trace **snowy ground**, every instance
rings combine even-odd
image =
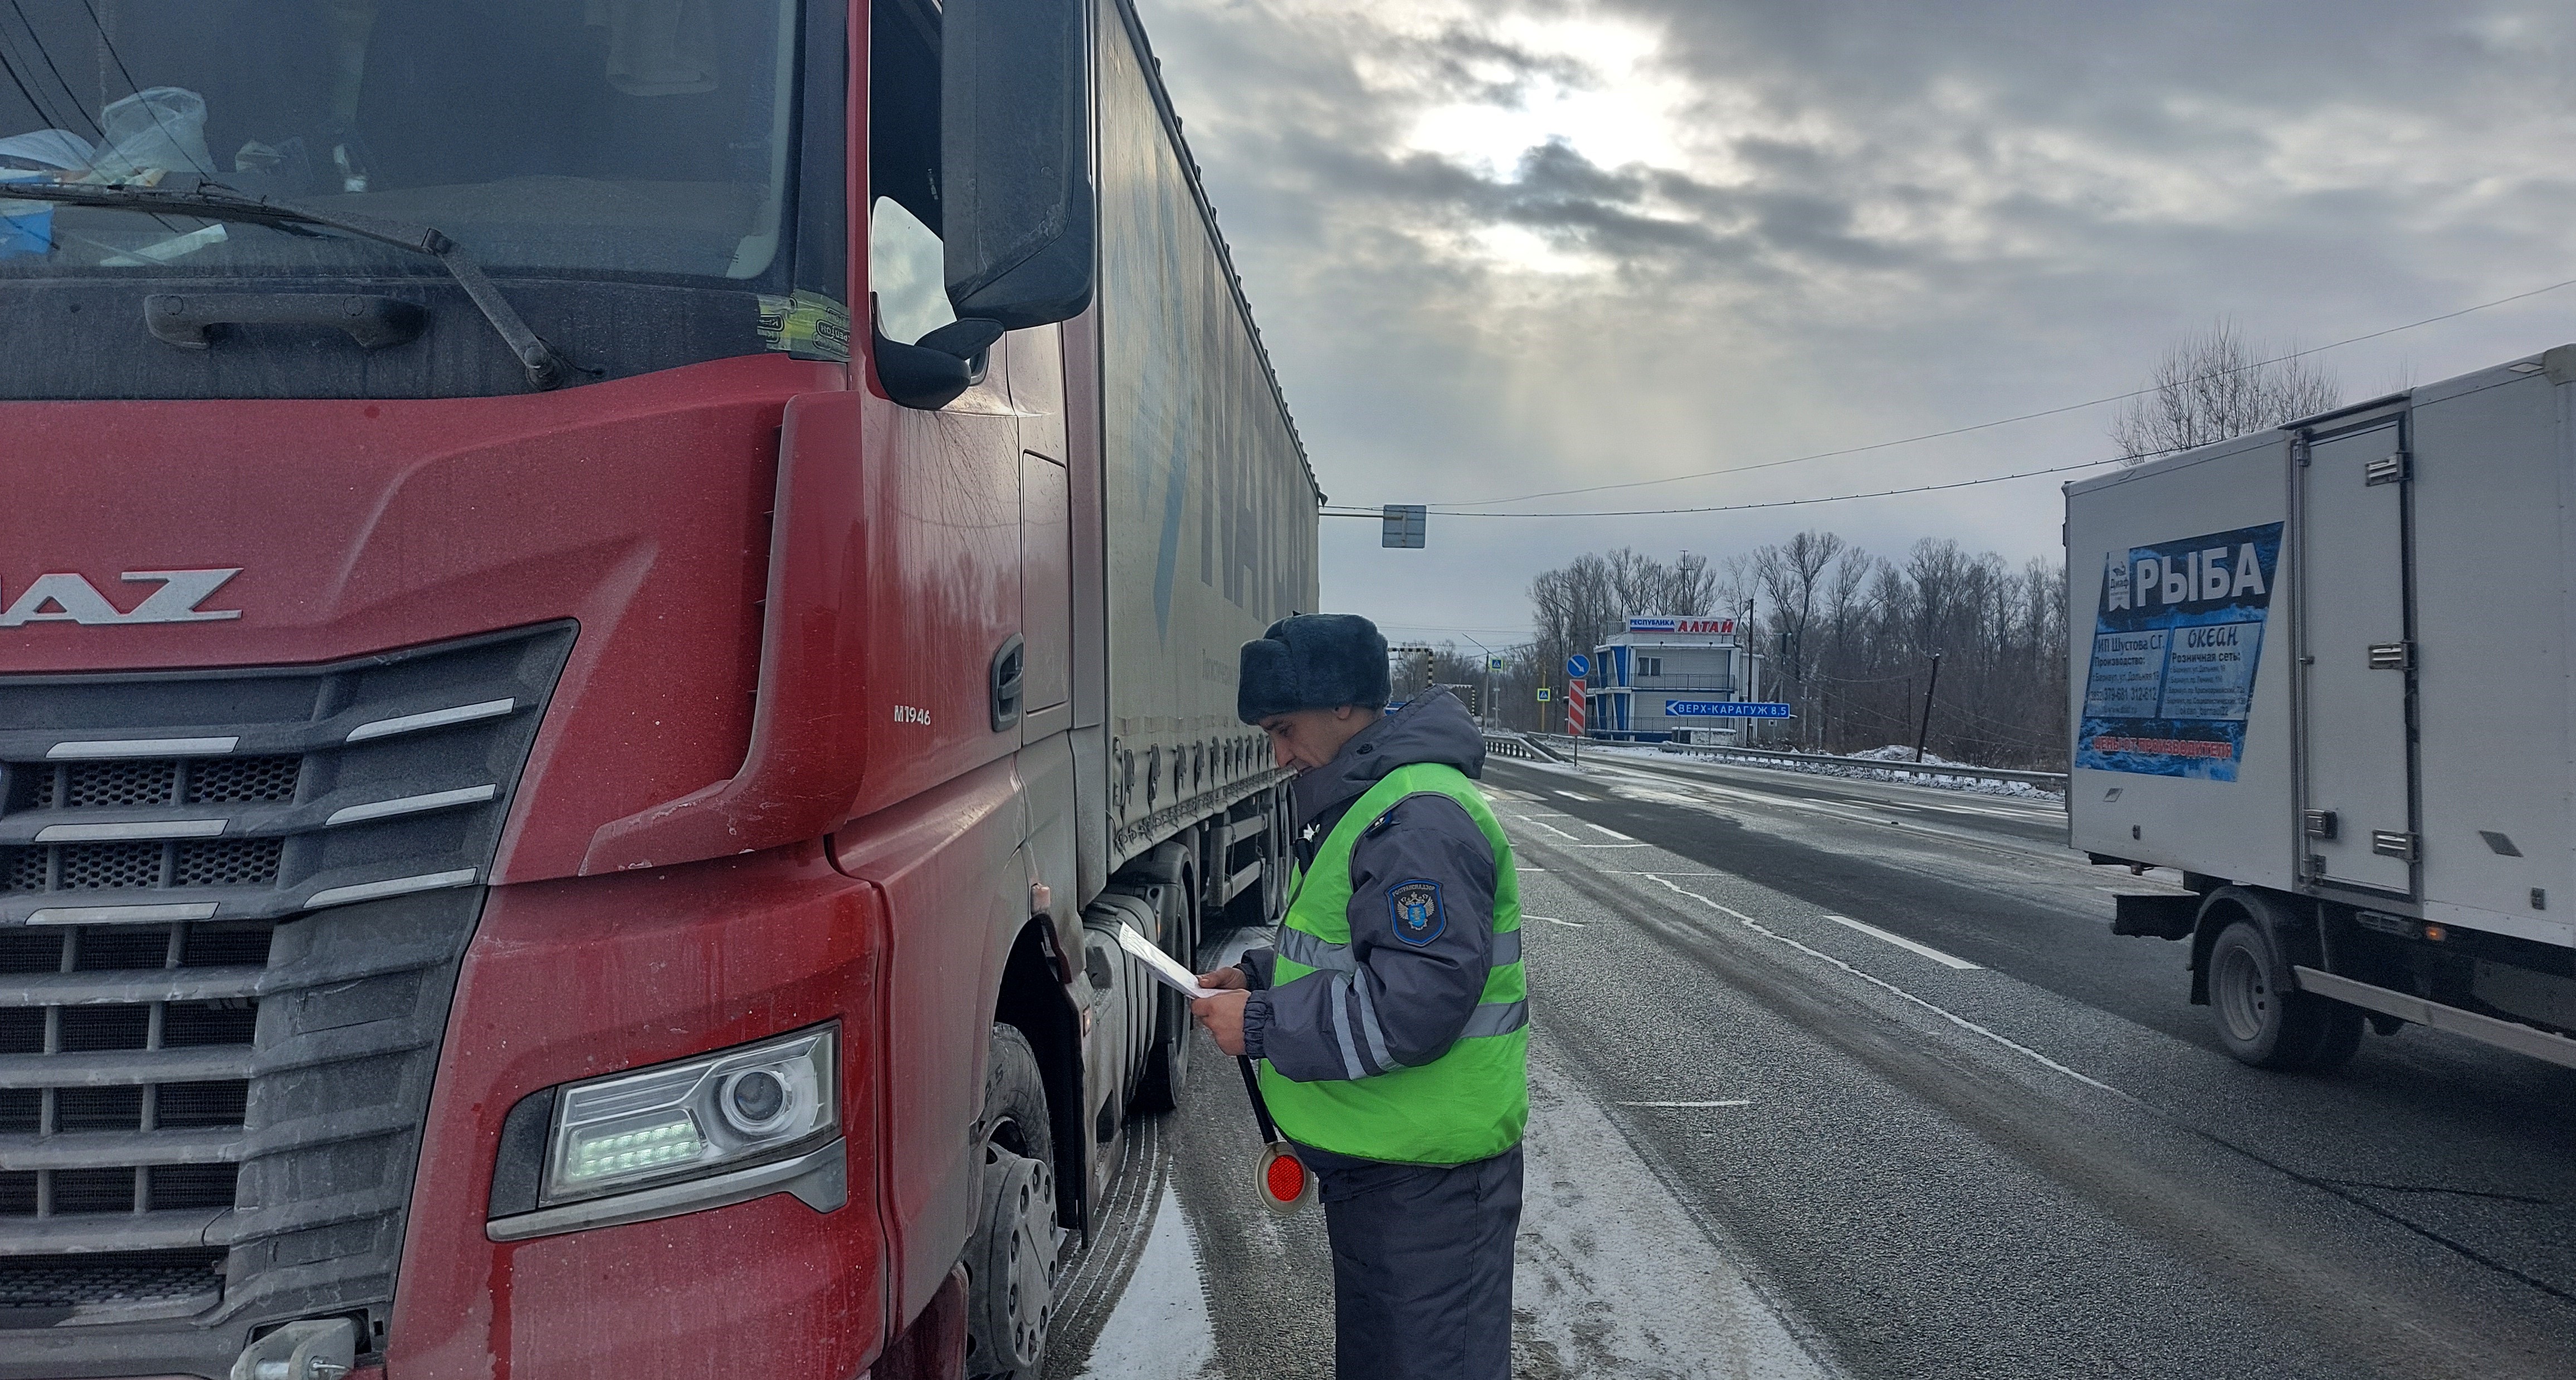
[[[1940,766],[1972,768],[1972,764],[1960,763],[1927,752],[1921,764],[1937,770],[1927,777],[1915,763],[1911,747],[1891,745],[1849,755],[1889,762],[1892,767],[1883,770],[1840,763],[1796,762],[1767,758],[1725,757],[1725,765],[1852,779],[1885,781],[1966,793],[2048,802],[2059,802],[2063,795],[2028,783],[1936,774]],[[1580,752],[1618,758],[1681,761],[1722,759],[1683,752],[1667,752],[1658,747],[1586,742]]]
[[[1679,1204],[1593,1101],[1543,1057],[1532,1061],[1532,1116],[1526,1141],[1525,1204],[1515,1271],[1515,1371],[1526,1380],[1595,1375],[1671,1380],[1725,1377],[1767,1380],[1828,1375],[1731,1258]],[[1094,1346],[1083,1375],[1094,1380],[1195,1380],[1221,1377],[1200,1252],[1172,1185],[1166,1184],[1133,1277]],[[1677,1116],[1745,1115],[1742,1107],[1670,1108]]]

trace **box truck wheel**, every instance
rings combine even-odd
[[[997,1024],[991,1030],[991,1049],[982,1118],[986,1130],[979,1216],[964,1261],[969,1276],[967,1373],[999,1380],[1033,1380],[1043,1364],[1051,1321],[1057,1247],[1054,1160],[1048,1111],[1039,1066],[1025,1036],[1015,1027]]]
[[[2207,961],[2210,1001],[2223,1043],[2235,1058],[2258,1067],[2283,1070],[2334,1068],[2349,1059],[2359,1044],[2362,1012],[2294,989],[2265,929],[2249,919],[2230,923],[2213,945]]]

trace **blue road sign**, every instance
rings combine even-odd
[[[1506,659],[1501,656],[1489,656],[1487,668],[1490,672],[1502,672],[1506,670]]]
[[[1705,701],[1666,699],[1664,709],[1667,717],[1755,718],[1782,719],[1792,717],[1790,704],[1776,702]]]
[[[1587,677],[1591,666],[1587,656],[1579,653],[1568,656],[1566,670],[1569,676],[1577,678]]]

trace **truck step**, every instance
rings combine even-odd
[[[2473,1038],[2509,1051],[2576,1068],[2576,1040],[2510,1021],[2506,1021],[2299,965],[2293,969],[2302,990],[2368,1010]]]

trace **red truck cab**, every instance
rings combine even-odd
[[[1076,575],[1099,462],[1091,86],[1103,6],[1068,0],[21,0],[0,37],[0,448],[11,500],[0,512],[0,1380],[187,1375],[329,1380],[341,1364],[398,1378],[1033,1374],[1045,1343],[1045,1271],[1013,1277],[997,1249],[1078,1231],[1131,1076],[1179,1047],[1170,1014],[1139,1016],[1105,1092],[1079,911],[1110,884],[1059,801],[1116,790],[1070,741],[1091,727]],[[1199,811],[1119,836],[1186,900],[1131,911],[1185,952],[1211,862],[1234,875],[1256,830]],[[1258,822],[1268,766],[1228,737],[1216,816]]]

